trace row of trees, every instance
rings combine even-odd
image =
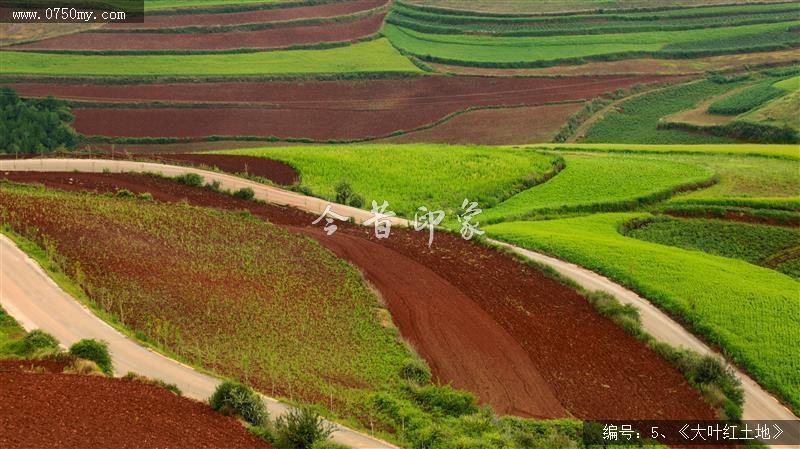
[[[25,154],[48,153],[60,148],[67,149],[73,149],[79,141],[79,136],[69,125],[75,119],[65,102],[49,97],[45,99],[21,99],[14,90],[9,88],[0,88],[0,153]]]

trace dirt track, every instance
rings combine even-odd
[[[388,4],[387,0],[356,0],[344,2],[337,2],[303,7],[281,8],[230,13],[198,14],[177,14],[161,15],[149,14],[145,16],[144,23],[107,24],[107,28],[122,29],[139,28],[170,28],[192,26],[218,26],[286,21],[300,19],[327,18],[347,15],[380,7]]]
[[[285,48],[294,45],[305,45],[326,42],[349,42],[377,33],[383,23],[384,14],[376,14],[346,22],[334,22],[311,25],[271,28],[254,31],[237,31],[213,33],[79,33],[61,36],[14,46],[14,50],[40,50],[45,49],[101,51],[116,50],[168,50],[172,51],[191,50],[228,50],[244,48],[263,49]]]
[[[72,449],[95,447],[109,449],[137,448],[142,449],[170,448],[174,449],[217,448],[270,448],[267,444],[253,436],[234,417],[227,417],[213,411],[208,405],[178,396],[162,388],[135,381],[83,375],[0,371],[0,430],[0,447],[7,449],[53,448]]]
[[[490,249],[464,241],[458,236],[438,233],[433,250],[428,250],[420,234],[410,230],[395,229],[390,239],[379,244],[371,235],[371,229],[346,225],[332,238],[323,237],[316,228],[302,230],[359,268],[379,288],[402,333],[430,363],[439,379],[473,391],[499,411],[527,416],[561,416],[559,402],[570,413],[581,418],[684,418],[713,419],[713,413],[676,370],[605,318],[599,317],[582,297],[538,271]],[[69,190],[126,188],[135,192],[149,191],[159,200],[176,201],[186,198],[192,204],[214,207],[243,208],[278,224],[308,229],[315,216],[295,210],[243,202],[162,180],[125,175],[81,174],[9,174],[14,179],[34,179]],[[455,354],[469,354],[466,359]]]
[[[657,76],[589,77],[561,79],[461,77],[442,77],[436,76],[408,79],[341,81],[311,81],[303,83],[268,82],[217,83],[204,84],[202,89],[191,83],[128,85],[54,84],[27,83],[9,84],[23,96],[53,96],[77,101],[129,103],[150,102],[181,103],[181,107],[137,108],[107,108],[97,107],[72,109],[76,116],[75,129],[86,135],[145,137],[202,137],[207,135],[301,137],[318,140],[337,139],[353,139],[386,135],[399,130],[407,131],[433,123],[453,113],[467,108],[521,105],[542,105],[547,103],[589,99],[613,90],[671,79]],[[202,103],[204,107],[187,107],[186,103],[193,104]]]

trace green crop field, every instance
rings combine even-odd
[[[229,7],[233,5],[238,6],[253,6],[263,4],[280,4],[297,3],[301,0],[236,0],[232,1],[228,0],[144,0],[145,7],[145,11],[168,9],[193,8],[202,7],[220,7],[222,6]]]
[[[775,99],[761,107],[745,114],[738,118],[743,121],[749,122],[782,128],[784,127],[796,130],[800,130],[800,117],[797,113],[800,102],[800,90],[796,90],[781,97]]]
[[[774,87],[782,90],[791,92],[796,91],[800,88],[800,76],[794,76],[796,77],[789,78],[775,83]]]
[[[585,143],[548,143],[529,146],[533,148],[568,151],[587,151],[633,153],[694,153],[740,155],[751,155],[800,159],[800,146],[796,145],[734,144],[690,144],[686,145],[654,144],[633,144],[597,143],[593,144]]]
[[[623,56],[632,57],[646,54],[688,56],[697,50],[707,50],[710,45],[729,52],[743,52],[755,47],[765,47],[785,44],[800,45],[800,36],[787,30],[800,22],[786,22],[693,30],[689,32],[681,31],[664,31],[611,34],[526,37],[507,37],[424,33],[388,24],[384,28],[382,33],[389,38],[396,47],[427,60],[457,64],[485,66],[533,67],[546,65],[564,60],[579,62],[582,58],[609,59],[613,54],[617,60]]]
[[[713,114],[732,115],[737,115],[751,110],[762,105],[771,100],[785,94],[784,90],[773,86],[774,81],[770,80],[747,88],[743,90],[724,97],[712,103],[708,108],[708,112]]]
[[[394,49],[385,38],[344,47],[319,50],[293,50],[232,54],[178,55],[91,55],[55,54],[2,51],[3,63],[0,67],[0,74],[22,74],[72,76],[218,76],[303,74],[326,73],[338,74],[368,72],[420,72],[418,68]]]
[[[588,143],[604,143],[608,142],[623,143],[672,144],[732,143],[736,141],[729,138],[709,135],[692,133],[671,129],[658,129],[659,120],[668,115],[692,108],[705,99],[725,92],[739,85],[735,83],[718,84],[707,80],[678,85],[639,96],[620,103],[621,112],[615,111],[610,112],[590,128],[580,141]]]
[[[735,26],[796,20],[800,5],[792,4],[762,4],[732,7],[728,6],[630,13],[579,14],[575,15],[527,17],[511,16],[503,17],[436,13],[396,3],[387,22],[417,31],[438,34],[491,34],[497,36],[544,36],[551,35],[625,33],[638,32],[689,30],[703,28]]]
[[[609,155],[567,155],[565,159],[566,167],[551,180],[517,194],[484,213],[483,219],[489,221],[519,219],[550,212],[584,210],[617,210],[633,208],[642,203],[666,198],[681,186],[688,186],[709,181],[715,175],[712,170],[701,165],[688,163]]]
[[[670,219],[666,218],[651,221],[628,231],[625,235],[650,242],[679,247],[691,250],[697,250],[720,256],[739,259],[755,264],[775,269],[796,278],[798,273],[784,271],[780,263],[774,265],[772,261],[784,251],[794,249],[800,256],[800,229],[742,223],[720,220]]]
[[[606,11],[651,8],[655,5],[652,0],[503,0],[404,0],[404,3],[419,7],[445,9],[457,11],[468,14],[509,14],[513,15],[534,14],[545,14],[571,12],[594,11],[601,10]],[[660,0],[657,6],[675,8],[685,11],[687,7],[693,7],[719,4],[723,5],[752,3],[752,0]]]
[[[800,409],[800,348],[796,343],[800,337],[800,299],[797,295],[800,283],[786,275],[739,260],[649,242],[623,236],[617,231],[626,221],[637,218],[648,218],[647,214],[599,214],[590,216],[547,221],[502,223],[485,227],[486,232],[494,237],[570,261],[605,275],[639,292],[668,312],[678,316],[697,332],[718,344],[736,361],[744,366],[768,389],[778,392],[796,411]]]
[[[390,209],[403,216],[412,217],[419,206],[440,208],[450,214],[459,208],[465,198],[478,202],[484,208],[496,204],[521,190],[552,169],[555,157],[528,150],[510,150],[476,146],[425,145],[380,145],[280,147],[227,151],[223,153],[259,156],[284,161],[297,168],[301,175],[301,183],[316,194],[329,199],[334,198],[334,186],[342,181],[348,182],[356,193],[363,195],[368,202],[363,207],[370,208],[372,199],[380,204],[385,200],[389,202]]]
[[[392,382],[401,365],[411,356],[393,331],[382,326],[375,312],[380,303],[356,270],[313,241],[256,218],[234,213],[134,199],[121,199],[48,190],[36,187],[0,184],[0,220],[16,232],[40,244],[49,240],[64,259],[63,269],[75,279],[99,307],[117,317],[122,324],[194,363],[227,376],[247,380],[267,393],[276,385],[281,389],[274,394],[300,397],[310,401],[334,393],[346,401],[360,396],[359,389],[325,379],[350,379],[346,384],[368,389],[381,389]]]

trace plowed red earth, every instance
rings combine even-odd
[[[39,360],[17,359],[0,359],[0,372],[37,372],[62,373],[65,367],[69,365],[71,361],[65,360]]]
[[[160,387],[149,385],[136,381],[94,376],[16,372],[0,372],[0,438],[0,447],[7,449],[56,448],[60,449],[83,448],[125,449],[230,448],[270,448],[251,434],[235,419],[216,413],[207,405],[178,396]]]
[[[108,28],[170,28],[192,26],[218,26],[286,21],[300,19],[327,18],[347,15],[380,7],[387,4],[387,0],[354,0],[356,1],[339,2],[317,5],[300,7],[271,9],[231,13],[197,14],[176,14],[164,15],[146,14],[143,23],[124,23],[107,25]]]
[[[174,51],[187,50],[227,50],[245,48],[266,49],[283,48],[294,45],[304,45],[325,42],[344,42],[353,41],[377,33],[383,23],[384,14],[375,14],[360,19],[344,22],[334,22],[302,26],[279,27],[253,31],[238,31],[209,33],[75,33],[15,46],[14,49],[29,50],[53,49],[80,50],[170,50]]]
[[[375,240],[371,229],[343,224],[335,235],[328,237],[310,224],[316,217],[297,210],[253,203],[155,178],[133,175],[62,173],[6,173],[5,177],[74,191],[85,190],[112,191],[121,187],[138,193],[150,191],[158,201],[186,201],[195,205],[228,209],[246,209],[259,216],[310,236],[362,270],[368,280],[378,287],[402,334],[427,359],[438,379],[476,392],[482,401],[502,412],[530,416],[562,416],[561,407],[576,417],[588,419],[714,419],[714,413],[677,370],[610,321],[596,314],[586,300],[569,288],[509,256],[451,234],[437,233],[433,248],[427,249],[427,236],[407,229],[393,229],[389,240]],[[519,345],[510,355],[504,353],[509,337]],[[538,373],[530,372],[528,360]]]
[[[422,77],[410,79],[343,81],[210,83],[201,88],[191,83],[123,85],[53,84],[27,83],[8,84],[24,96],[44,97],[48,95],[79,101],[129,103],[133,102],[202,103],[207,107],[155,108],[75,108],[76,121],[74,125],[79,132],[88,135],[143,137],[201,137],[211,135],[238,136],[276,136],[281,138],[350,139],[387,135],[398,130],[410,130],[433,123],[453,113],[472,107],[523,105],[531,106],[554,102],[587,99],[622,88],[674,79],[660,76],[623,76],[619,77],[530,78],[448,77]],[[225,107],[211,107],[217,103]]]

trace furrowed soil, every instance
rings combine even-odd
[[[235,418],[224,416],[212,410],[208,405],[176,395],[166,389],[132,380],[70,374],[37,373],[0,370],[0,430],[0,447],[7,449],[22,449],[56,447],[63,449],[99,447],[109,449],[136,448],[140,449],[173,448],[253,448],[269,449],[268,445],[250,434]]]
[[[244,48],[269,49],[283,48],[295,45],[304,45],[327,42],[349,42],[377,33],[383,23],[384,14],[375,14],[360,19],[344,22],[333,22],[311,25],[269,28],[255,31],[240,31],[209,33],[76,33],[14,46],[14,50],[71,50],[94,51],[121,50],[168,50],[172,51],[191,50],[228,50]]]
[[[384,136],[403,130],[407,131],[432,124],[456,112],[475,107],[516,106],[537,106],[549,103],[590,99],[613,90],[676,79],[672,77],[652,76],[579,77],[564,79],[541,78],[435,77],[404,79],[341,81],[208,83],[201,88],[191,83],[124,85],[18,83],[8,85],[24,96],[43,97],[50,95],[60,98],[85,102],[139,103],[162,102],[161,108],[144,105],[128,108],[123,104],[107,107],[73,108],[76,119],[74,126],[81,134],[117,137],[182,137],[197,138],[211,135],[226,136],[275,136],[281,138],[337,139],[346,140]],[[169,107],[169,103],[180,103],[180,107]]]
[[[524,144],[534,142],[546,142],[551,140],[554,135],[573,113],[577,112],[583,105],[582,103],[568,103],[564,104],[526,107],[516,107],[470,111],[457,116],[435,127],[382,140],[393,143],[439,143],[462,144],[506,145]]]
[[[144,23],[134,23],[108,24],[107,28],[118,29],[171,28],[191,26],[220,26],[244,24],[276,22],[303,19],[328,18],[347,15],[381,7],[387,4],[387,0],[356,0],[345,2],[337,2],[310,6],[259,10],[231,13],[177,14],[163,15],[147,14],[144,19]]]
[[[475,392],[483,403],[491,404],[498,412],[530,416],[564,416],[564,411],[581,419],[714,419],[714,413],[677,370],[610,321],[597,315],[585,299],[573,290],[503,253],[443,232],[437,233],[432,249],[427,247],[427,234],[394,227],[390,239],[376,240],[372,229],[342,223],[334,236],[326,236],[310,223],[317,217],[294,209],[258,204],[152,177],[123,174],[45,173],[11,173],[3,175],[10,180],[39,183],[69,191],[92,190],[105,192],[123,188],[139,193],[150,192],[158,201],[187,201],[193,205],[236,210],[240,209],[309,236],[359,268],[370,282],[377,286],[401,333],[426,358],[438,380]],[[477,352],[453,352],[471,347]]]

